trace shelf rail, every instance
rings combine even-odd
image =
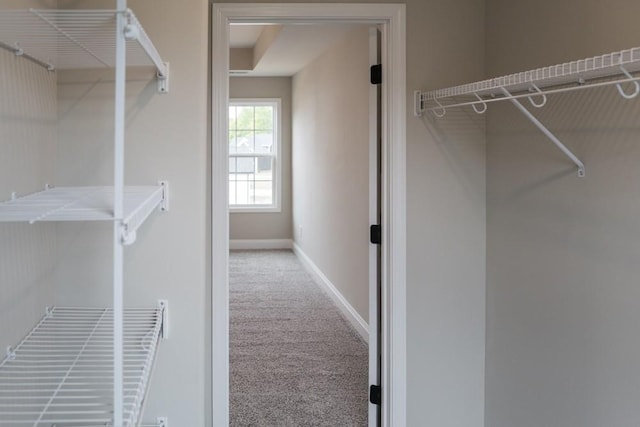
[[[430,112],[439,118],[445,117],[447,109],[467,106],[471,106],[477,114],[485,113],[490,103],[508,100],[517,108],[576,165],[579,177],[585,177],[585,164],[574,154],[519,101],[526,97],[533,108],[541,108],[546,104],[548,95],[606,86],[615,86],[620,96],[626,99],[635,99],[640,93],[640,77],[633,75],[640,71],[640,47],[615,52],[551,66],[462,85],[426,92],[414,91],[414,115],[420,117],[426,112]]]

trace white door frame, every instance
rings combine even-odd
[[[400,4],[280,3],[276,4],[224,3],[212,3],[211,71],[212,75],[212,207],[212,284],[211,299],[212,339],[212,418],[214,427],[227,427],[229,423],[229,294],[228,271],[229,229],[228,206],[228,147],[227,140],[229,85],[229,26],[230,22],[307,23],[336,22],[374,24],[380,25],[382,32],[382,55],[383,73],[382,96],[382,189],[381,196],[382,218],[382,346],[382,406],[382,427],[404,427],[406,423],[406,171],[406,73],[405,5]]]

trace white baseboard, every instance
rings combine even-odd
[[[269,249],[292,249],[293,245],[293,241],[290,239],[233,239],[229,241],[229,248],[232,250]]]
[[[293,250],[303,265],[313,277],[316,282],[323,288],[338,307],[343,314],[356,330],[361,337],[368,343],[369,341],[369,327],[367,323],[340,292],[322,272],[317,266],[294,241],[293,244]]]

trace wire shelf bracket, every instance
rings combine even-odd
[[[506,97],[510,97],[510,101],[549,139],[577,166],[578,177],[585,177],[585,164],[578,158],[545,126],[517,99],[512,98],[510,93],[504,87],[502,89]],[[539,107],[532,100],[533,105],[539,108],[543,106],[546,101],[546,97]]]
[[[158,300],[158,307],[161,311],[162,315],[162,325],[160,333],[162,339],[169,339],[169,305],[167,300]]]
[[[633,74],[640,72],[640,47],[629,49],[556,65],[448,88],[425,92],[414,90],[414,115],[419,118],[426,112],[430,112],[439,118],[445,117],[447,109],[465,106],[471,106],[476,113],[483,114],[490,103],[509,100],[577,166],[579,177],[585,177],[585,165],[519,101],[523,98],[527,98],[533,107],[540,108],[546,104],[548,95],[614,85],[621,96],[626,99],[635,99],[640,93],[640,77]]]

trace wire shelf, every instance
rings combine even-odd
[[[113,10],[30,10],[8,10],[0,11],[0,46],[45,66],[51,70],[60,69],[85,69],[106,67],[111,68],[115,66],[116,37],[116,15],[123,12],[127,18],[127,65],[132,66],[156,66],[159,77],[167,77],[168,71],[157,50],[131,10],[120,12]]]
[[[4,202],[0,204],[0,222],[27,222],[32,223],[44,221],[113,221],[113,187],[53,187],[45,190]],[[128,223],[142,211],[145,212],[153,210],[162,203],[164,196],[164,186],[126,186],[125,191],[125,211],[124,224]]]
[[[420,93],[424,101],[462,96],[503,96],[502,87],[512,93],[527,91],[535,84],[539,89],[569,84],[578,84],[583,85],[591,80],[617,76],[623,74],[622,67],[629,73],[640,71],[640,47],[634,48],[556,65],[536,69],[458,86]]]
[[[29,426],[36,427],[70,427],[107,426],[113,422],[113,309],[81,308],[64,308],[56,307],[48,312],[36,326],[15,349],[8,350],[7,356],[0,364],[0,426],[15,427]],[[124,317],[124,427],[132,427],[138,424],[162,331],[164,306],[153,309],[125,309]]]

